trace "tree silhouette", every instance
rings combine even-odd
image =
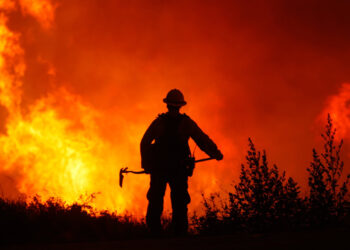
[[[240,179],[231,192],[228,192],[228,200],[223,202],[220,195],[210,195],[208,199],[203,195],[204,201],[205,215],[194,220],[198,230],[203,233],[238,231],[244,230],[249,231],[284,230],[318,226],[342,222],[349,213],[349,198],[348,185],[350,181],[350,175],[343,177],[344,163],[341,159],[342,139],[338,143],[335,136],[336,132],[329,114],[325,131],[321,134],[324,143],[322,154],[313,149],[313,158],[309,168],[307,168],[308,175],[309,194],[304,197],[300,197],[300,189],[297,183],[291,178],[286,179],[285,172],[280,173],[276,165],[269,166],[266,151],[259,152],[256,148],[249,137],[249,146],[246,157],[246,163],[241,165]],[[225,204],[219,208],[218,204]]]
[[[344,164],[344,163],[341,159],[340,154],[343,143],[342,139],[338,144],[336,141],[336,129],[334,128],[332,120],[328,113],[328,116],[325,133],[321,135],[324,142],[322,154],[317,153],[316,149],[313,149],[313,159],[310,166],[307,170],[309,174],[308,183],[310,189],[310,193],[308,199],[311,218],[316,222],[325,223],[340,219],[345,213],[345,206],[346,200],[345,198],[348,192],[348,185],[350,178],[349,174],[341,184],[341,180]]]
[[[208,198],[204,198],[205,216],[199,218],[195,218],[197,229],[201,232],[209,233],[213,231],[235,231],[239,230],[252,231],[263,231],[268,229],[293,228],[300,224],[300,218],[302,214],[304,201],[299,195],[299,186],[292,178],[286,179],[284,171],[281,175],[276,165],[270,167],[267,160],[266,152],[257,151],[251,139],[249,139],[249,147],[246,158],[246,164],[241,164],[241,171],[238,184],[235,185],[233,192],[228,193],[229,199],[225,204],[218,195],[214,196],[212,195]],[[223,203],[222,210],[220,211],[217,204]]]
[[[251,139],[249,137],[249,149],[246,158],[246,166],[242,163],[239,183],[234,188],[235,192],[229,194],[231,198],[230,203],[231,209],[237,209],[242,218],[243,226],[248,230],[252,230],[259,231],[282,224],[286,224],[292,218],[296,218],[297,214],[300,210],[302,202],[299,196],[299,188],[296,182],[291,177],[286,182],[285,171],[280,174],[276,165],[269,167],[265,150],[262,152],[257,151]]]

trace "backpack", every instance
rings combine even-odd
[[[182,168],[186,168],[186,161],[190,154],[190,149],[188,143],[189,136],[180,130],[183,123],[187,116],[184,114],[180,114],[177,116],[171,116],[167,114],[161,114],[157,119],[161,119],[163,130],[161,134],[155,139],[154,148],[155,165],[156,169],[173,170]]]

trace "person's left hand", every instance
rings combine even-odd
[[[219,161],[220,160],[224,159],[223,158],[223,155],[219,149],[214,158]]]

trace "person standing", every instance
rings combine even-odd
[[[191,154],[188,142],[189,138],[192,138],[199,148],[211,157],[217,160],[223,160],[223,155],[216,145],[198,126],[189,116],[180,112],[180,108],[187,104],[181,91],[177,89],[171,89],[163,100],[167,105],[168,112],[160,114],[151,124],[142,138],[140,147],[141,153],[141,161],[142,167],[146,172],[150,173],[150,187],[147,194],[148,203],[146,221],[148,227],[152,233],[157,233],[161,232],[161,217],[163,210],[163,201],[167,183],[171,190],[172,218],[172,226],[176,234],[186,234],[188,229],[187,205],[190,203],[190,197],[188,191],[188,178],[190,165],[195,163],[190,161]]]

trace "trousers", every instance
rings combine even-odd
[[[161,226],[161,217],[163,210],[163,206],[164,196],[167,184],[169,184],[171,190],[170,197],[171,195],[172,213],[172,226],[173,230],[177,233],[186,233],[188,228],[187,206],[190,202],[190,197],[188,191],[188,178],[187,174],[183,173],[169,174],[171,173],[151,173],[150,187],[147,194],[148,204],[146,219],[147,227],[153,232],[160,232],[162,227]]]

